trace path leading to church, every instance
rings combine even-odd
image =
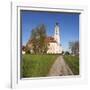
[[[65,62],[63,58],[63,56],[59,56],[56,60],[54,64],[52,66],[48,75],[49,76],[60,76],[73,75],[73,73],[69,67]]]

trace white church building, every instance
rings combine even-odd
[[[48,41],[48,48],[47,53],[58,54],[62,53],[62,48],[61,44],[60,31],[59,24],[57,23],[55,24],[54,35],[51,37],[47,37]]]

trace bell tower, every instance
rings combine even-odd
[[[56,40],[57,44],[61,45],[60,44],[60,34],[59,30],[60,32],[59,25],[60,24],[56,23],[55,26],[54,39]]]

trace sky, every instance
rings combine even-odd
[[[47,36],[53,36],[54,34],[55,23],[57,22],[59,23],[61,39],[61,44],[64,51],[68,51],[69,43],[71,41],[76,41],[78,40],[79,42],[79,14],[77,13],[70,13],[54,12],[48,12],[32,11],[28,10],[30,11],[23,10],[25,11],[21,11],[21,24],[22,40],[22,45],[26,45],[26,44],[28,41],[31,35],[31,30],[42,24],[44,24],[46,28]]]

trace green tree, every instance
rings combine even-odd
[[[67,51],[66,50],[65,55],[69,55],[71,54]]]
[[[75,55],[79,55],[79,41],[74,41],[76,42],[69,42],[69,49],[70,49],[72,54]]]
[[[26,54],[30,54],[30,50],[28,46],[29,45],[26,45],[25,50]]]
[[[44,24],[41,25],[36,28],[32,30],[31,37],[31,41],[32,39],[34,53],[38,53],[42,54],[47,52],[47,44],[45,43],[45,39],[47,35],[46,34],[46,29]]]

